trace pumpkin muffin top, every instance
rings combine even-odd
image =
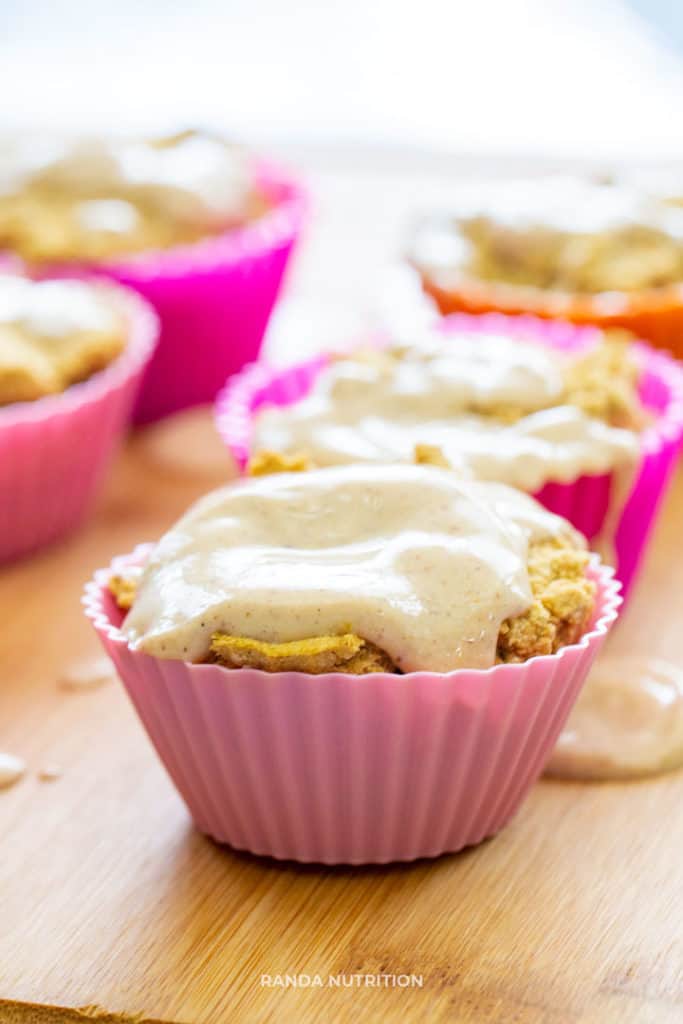
[[[423,275],[445,290],[463,280],[474,279],[525,288],[566,293],[596,293],[650,289],[674,284],[683,280],[683,210],[659,201],[652,193],[623,184],[601,184],[577,179],[543,178],[461,187],[450,211],[442,215],[430,217],[418,224],[409,247],[409,257]]]
[[[250,161],[245,150],[211,134],[189,131],[162,138],[92,138],[60,139],[20,137],[0,143],[0,247],[13,251],[28,263],[104,261],[131,254],[191,243],[254,219],[267,208],[267,202],[256,186]]]
[[[113,577],[110,586],[120,606],[129,610],[122,628],[132,646],[153,656],[278,671],[367,673],[373,671],[450,671],[460,668],[485,668],[552,652],[578,639],[586,627],[594,606],[594,586],[585,573],[588,557],[583,540],[566,521],[546,511],[530,497],[501,485],[462,480],[450,469],[399,463],[373,466],[355,465],[298,472],[284,472],[241,480],[204,497],[162,538],[139,573]]]
[[[72,385],[87,379],[110,364],[124,349],[126,341],[126,326],[124,318],[103,286],[83,281],[61,280],[38,282],[12,275],[0,275],[0,406],[34,400],[63,391]]]

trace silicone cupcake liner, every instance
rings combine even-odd
[[[542,770],[606,634],[615,619],[621,598],[611,570],[594,560],[588,570],[597,583],[597,603],[591,626],[579,643],[520,664],[442,674],[418,672],[401,676],[379,673],[361,677],[336,674],[270,673],[159,659],[131,650],[120,630],[122,616],[105,586],[111,574],[143,560],[150,546],[144,546],[96,574],[85,590],[84,607],[120,676],[158,754],[201,831],[235,848],[282,859],[331,864],[387,863],[454,852],[498,832],[513,815]]]
[[[90,266],[85,264],[42,267],[39,276],[106,276],[137,291],[156,309],[161,321],[161,339],[145,374],[134,411],[134,421],[139,424],[150,422],[188,407],[211,402],[227,377],[258,356],[265,330],[281,284],[285,269],[304,222],[307,204],[302,186],[272,167],[260,164],[255,171],[255,181],[274,206],[266,213],[244,227],[188,245]]]
[[[130,326],[128,343],[123,353],[109,366],[86,381],[75,385],[60,394],[0,408],[0,562],[18,557],[60,537],[75,527],[86,514],[123,433],[146,365],[152,354],[159,330],[156,315],[137,295],[106,282],[98,285],[120,307]]]
[[[460,277],[440,283],[424,274],[422,287],[434,299],[442,314],[460,313],[483,314],[495,311],[510,315],[525,314],[547,319],[563,319],[581,325],[590,325],[602,327],[622,327],[659,348],[668,349],[679,358],[683,358],[683,286],[679,285],[633,293],[613,292],[594,295],[566,294]]]
[[[683,435],[683,367],[665,354],[638,343],[634,348],[641,363],[640,396],[655,418],[642,434],[642,460],[630,495],[623,509],[615,535],[616,572],[626,595],[632,587],[645,546],[675,465]],[[256,412],[265,405],[289,405],[299,400],[309,392],[319,372],[329,364],[330,356],[320,356],[305,363],[279,370],[257,363],[247,368],[227,384],[217,401],[216,414],[218,430],[240,468],[244,468],[250,454],[252,424]],[[534,317],[510,317],[496,313],[483,316],[455,314],[442,320],[443,331],[454,338],[460,333],[497,331],[518,338],[533,338],[541,343],[569,351],[576,351],[594,344],[599,335],[595,328],[579,327],[562,321],[544,321]],[[614,474],[581,476],[571,483],[550,482],[536,496],[548,509],[567,518],[591,541],[599,535],[607,513]]]

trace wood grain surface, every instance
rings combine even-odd
[[[498,837],[460,855],[389,868],[337,869],[283,865],[234,853],[198,835],[138,724],[121,686],[115,680],[88,692],[66,692],[57,682],[73,661],[100,653],[79,604],[83,580],[113,555],[159,535],[193,499],[233,472],[205,412],[137,434],[123,449],[93,517],[79,533],[48,551],[0,571],[0,747],[25,757],[29,770],[21,783],[0,793],[0,1023],[11,1024],[133,1020],[195,1024],[366,1021],[544,1022],[679,1022],[683,1015],[683,772],[640,783],[589,785],[541,781],[511,825]],[[299,294],[343,305],[367,283],[356,265],[347,286],[334,276],[321,288],[321,258],[334,250],[334,267],[349,249],[348,235],[365,227],[380,196],[394,211],[372,237],[365,275],[385,251],[397,214],[418,185],[372,173],[363,179],[369,199],[358,212],[358,176],[320,172],[321,223],[294,281]],[[678,477],[667,502],[637,591],[613,638],[612,651],[659,655],[682,665],[683,552],[683,477]],[[422,987],[328,987],[327,978],[339,975],[420,975]],[[324,987],[280,987],[272,981],[281,975],[319,975]],[[52,782],[37,777],[46,765],[59,765],[63,774]],[[428,190],[432,177],[415,178]]]

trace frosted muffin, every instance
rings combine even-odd
[[[269,200],[256,184],[246,151],[220,138],[192,130],[164,138],[88,138],[67,140],[24,138],[6,141],[0,149],[4,172],[0,181],[0,248],[11,250],[28,263],[97,262],[141,252],[185,245],[239,226],[266,212]]]
[[[63,392],[72,385],[86,380],[109,365],[122,353],[127,340],[128,326],[120,307],[105,288],[79,281],[67,280],[38,283],[13,275],[0,275],[0,406],[38,399]]]
[[[0,274],[0,561],[20,556],[62,536],[80,522],[91,505],[126,425],[142,376],[152,354],[159,333],[155,315],[139,297],[113,284],[82,280],[36,281]]]
[[[119,607],[130,610],[123,628],[135,648],[156,656],[276,671],[368,673],[378,671],[452,671],[459,668],[483,668],[552,653],[581,636],[593,610],[594,586],[584,577],[588,558],[584,541],[569,525],[523,494],[499,485],[457,481],[453,473],[434,467],[394,465],[368,468],[360,466],[263,476],[206,496],[161,540],[140,578],[113,576],[110,585]]]
[[[301,185],[289,174],[215,134],[189,131],[162,138],[98,138],[68,139],[46,136],[23,136],[0,143],[0,248],[8,265],[42,277],[105,276],[135,290],[154,306],[161,320],[161,338],[142,384],[134,412],[135,421],[145,423],[191,406],[210,402],[229,376],[257,356],[289,257],[305,216],[306,200]]]
[[[85,607],[146,728],[200,830],[241,849],[282,858],[331,863],[382,862],[434,855],[482,840],[507,822],[540,772],[614,616],[618,602],[615,585],[570,526],[521,493],[498,484],[464,481],[440,467],[398,464],[355,465],[243,479],[200,500],[157,544],[116,559],[86,587]]]
[[[462,185],[448,214],[430,217],[418,225],[408,246],[408,258],[418,271],[425,289],[436,301],[441,311],[526,313],[606,326],[623,326],[638,336],[681,352],[677,341],[679,309],[683,309],[683,212],[645,191],[626,185],[604,185],[574,179],[550,178],[536,180],[501,182],[478,187]]]

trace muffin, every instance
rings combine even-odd
[[[257,162],[246,151],[213,134],[188,131],[164,138],[66,139],[25,137],[7,140],[2,148],[3,174],[0,183],[0,248],[38,277],[98,273],[135,288],[156,307],[162,322],[162,337],[139,397],[136,417],[141,423],[194,404],[210,401],[227,376],[257,353],[303,213],[301,188],[280,173]]]
[[[581,324],[622,327],[656,345],[683,356],[683,209],[660,201],[650,192],[625,184],[608,184],[561,178],[491,183],[479,187],[462,185],[453,208],[447,215],[429,217],[417,225],[408,246],[407,258],[419,273],[426,292],[433,297],[442,313],[495,311],[565,319]]]
[[[84,518],[122,434],[143,373],[157,340],[158,326],[155,315],[138,296],[111,284],[71,280],[37,282],[12,275],[0,275],[0,548],[0,561],[21,555],[63,535]]]
[[[116,561],[87,587],[86,609],[117,668],[158,751],[201,830],[236,847],[283,858],[355,863],[431,856],[478,841],[498,830],[512,815],[540,770],[616,611],[617,586],[570,525],[518,491],[499,484],[460,480],[451,469],[396,463],[276,473],[238,481],[199,500],[154,548]]]
[[[340,358],[327,356],[280,372],[259,365],[234,380],[218,400],[217,421],[220,432],[240,466],[262,450],[306,454],[317,464],[411,458],[415,445],[439,446],[447,462],[460,472],[483,479],[498,480],[536,495],[548,508],[567,517],[616,568],[626,590],[632,582],[654,515],[668,482],[683,431],[683,375],[679,367],[662,354],[597,331],[523,318],[457,316],[411,345],[391,345]]]

